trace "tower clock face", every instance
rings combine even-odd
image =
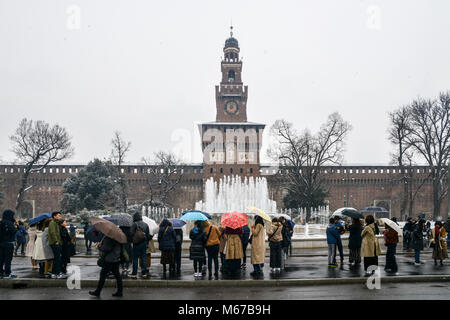
[[[229,100],[231,101],[227,101],[225,105],[225,112],[231,115],[233,115],[237,113],[239,109],[237,102],[233,100]]]

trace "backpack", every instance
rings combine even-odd
[[[146,236],[144,232],[138,224],[137,227],[132,239],[133,244],[139,244],[145,241],[146,240]]]

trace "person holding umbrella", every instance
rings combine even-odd
[[[240,270],[241,260],[244,256],[243,254],[242,243],[241,238],[243,233],[242,228],[244,225],[248,225],[248,216],[245,214],[234,211],[234,212],[224,214],[221,218],[221,223],[225,228],[224,232],[226,241],[225,248],[225,259],[224,272],[231,274],[236,273]]]
[[[101,218],[91,218],[90,221],[97,231],[105,235],[98,247],[100,254],[97,264],[101,267],[100,278],[95,291],[89,291],[89,294],[93,296],[99,297],[107,276],[111,272],[114,276],[117,283],[117,291],[113,293],[113,297],[123,297],[123,289],[122,280],[119,268],[121,257],[122,247],[127,241],[126,235],[121,231],[119,227],[112,222]]]
[[[368,215],[365,219],[366,225],[361,234],[362,240],[361,255],[364,259],[364,269],[367,276],[372,273],[368,271],[368,267],[374,265],[378,266],[378,257],[381,253],[380,245],[376,236],[376,231],[375,220],[372,215]]]
[[[361,233],[363,229],[360,218],[352,218],[352,223],[346,228],[349,232],[349,238],[348,242],[349,252],[349,262],[350,266],[355,266],[361,264],[361,246],[362,240]]]
[[[176,235],[174,230],[172,226],[172,222],[167,219],[163,219],[160,225],[158,235],[159,250],[161,251],[161,258],[160,262],[163,266],[163,277],[166,278],[166,271],[167,273],[166,265],[169,264],[169,275],[171,276],[175,275],[175,264],[174,255],[176,239]]]
[[[399,241],[398,232],[392,227],[388,224],[386,217],[384,220],[385,227],[384,236],[385,246],[387,247],[385,271],[388,273],[396,273],[398,270],[398,266],[396,262],[396,256],[395,258],[397,244]],[[396,222],[391,221],[392,224]]]

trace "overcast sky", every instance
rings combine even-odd
[[[9,138],[23,117],[64,125],[72,137],[75,155],[68,163],[84,163],[96,157],[109,157],[113,132],[118,129],[132,145],[127,161],[136,162],[158,150],[174,150],[184,153],[185,161],[201,163],[201,155],[197,123],[215,121],[215,86],[221,79],[220,64],[224,42],[229,35],[229,27],[232,20],[243,58],[243,82],[249,86],[248,121],[265,123],[269,127],[277,119],[289,119],[299,131],[305,128],[316,131],[330,113],[337,111],[354,126],[347,141],[346,162],[352,164],[389,164],[392,148],[387,140],[388,112],[418,97],[436,97],[440,91],[450,90],[450,1],[385,0],[311,1],[248,1],[182,0],[178,1],[46,0],[0,0],[0,158],[6,163],[14,160]]]

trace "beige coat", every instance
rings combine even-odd
[[[447,243],[446,241],[447,233],[444,227],[443,226],[440,230],[439,235],[439,241],[438,246],[443,250],[447,250]],[[431,243],[435,243],[436,235],[435,236],[436,230],[437,229],[433,228],[430,234],[430,239]]]
[[[251,264],[263,264],[265,260],[265,252],[266,248],[265,243],[265,234],[263,225],[259,224],[255,227],[252,227],[252,232],[251,255]]]
[[[54,258],[53,252],[51,248],[48,243],[48,228],[46,228],[44,232],[38,230],[36,233],[36,238],[33,255],[33,260],[40,261],[50,260]]]
[[[226,245],[225,252],[226,250],[226,255],[225,259],[242,259],[244,255],[243,252],[242,244],[240,236],[236,234],[230,234],[226,235],[227,242],[226,240]]]
[[[29,228],[28,233],[29,238],[28,241],[26,248],[26,256],[31,257],[33,256],[34,249],[35,245],[36,237],[36,230],[37,232],[36,226],[33,226]]]
[[[361,253],[361,257],[374,257],[375,245],[376,247],[376,256],[377,256],[381,255],[381,251],[380,246],[378,240],[375,235],[375,227],[373,223],[364,228],[361,234],[362,238]]]
[[[270,225],[267,230],[268,240],[270,242],[280,242],[283,240],[282,235],[282,229],[283,227],[281,223],[277,222],[275,222]],[[270,236],[273,234],[274,234],[272,237]]]

